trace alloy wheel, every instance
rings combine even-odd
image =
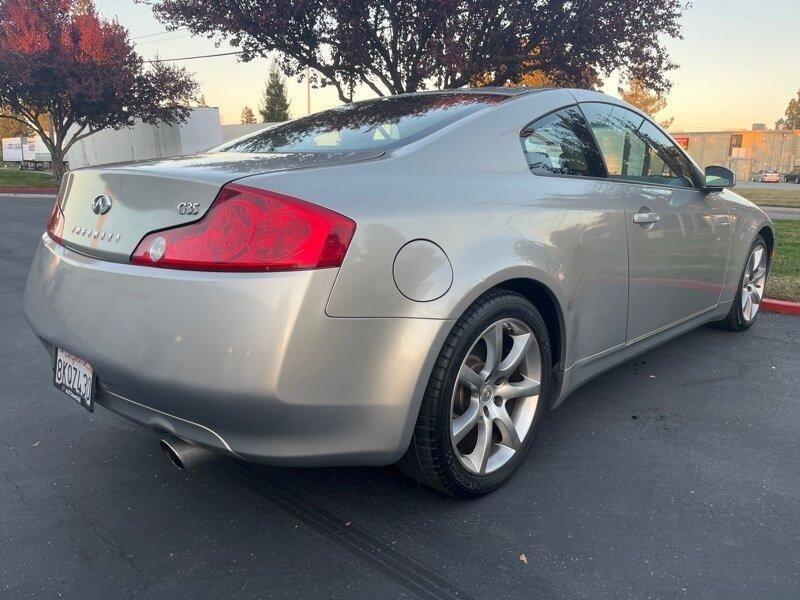
[[[459,462],[470,472],[477,475],[490,473],[504,466],[522,446],[531,429],[539,399],[541,384],[541,359],[539,345],[530,327],[519,319],[504,318],[487,327],[474,343],[461,364],[452,396],[450,426],[452,444]]]
[[[764,293],[764,289],[767,273],[767,253],[765,247],[759,244],[753,248],[746,264],[742,283],[741,306],[743,319],[750,324],[755,318],[758,312]]]

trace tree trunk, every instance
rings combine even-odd
[[[60,149],[56,150],[51,150],[51,165],[54,181],[59,185],[66,171],[66,168],[63,153]]]

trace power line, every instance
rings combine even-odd
[[[184,57],[164,59],[155,59],[144,61],[146,63],[166,62],[181,61],[191,60],[223,56],[236,55],[241,54],[245,51],[231,51],[233,52],[228,52]]]
[[[165,30],[160,32],[137,36],[130,39],[134,40],[146,38],[153,37],[161,35],[168,33],[173,33],[179,31],[186,31],[187,29],[186,27],[182,27],[174,30]]]
[[[186,39],[187,36],[181,34],[175,36],[157,39],[153,40],[149,40],[142,42],[134,42],[138,46],[163,42],[178,39]]]

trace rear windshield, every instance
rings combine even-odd
[[[322,152],[353,152],[390,149],[421,138],[455,121],[486,107],[505,100],[507,96],[496,94],[453,93],[449,94],[425,94],[396,96],[349,104],[287,122],[246,138],[233,141],[218,147],[217,151],[260,153]]]

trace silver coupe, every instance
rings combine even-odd
[[[762,211],[732,191],[734,174],[722,167],[699,168],[649,117],[617,99],[586,90],[487,88],[410,94],[361,102],[300,118],[197,155],[81,169],[66,175],[30,271],[23,308],[31,326],[53,357],[55,386],[90,411],[98,404],[163,434],[162,447],[179,468],[188,468],[219,455],[278,465],[398,465],[417,480],[457,497],[476,497],[499,487],[521,465],[544,413],[602,371],[707,322],[738,332],[750,327],[758,315],[774,245],[773,225]]]

